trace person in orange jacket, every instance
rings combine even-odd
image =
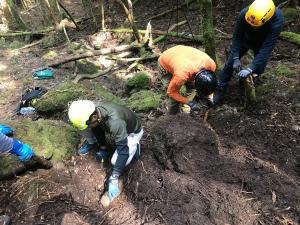
[[[158,66],[164,87],[167,86],[167,94],[170,99],[168,112],[171,114],[175,114],[179,112],[180,108],[180,104],[186,104],[190,107],[192,111],[200,111],[200,107],[196,100],[192,100],[190,101],[185,97],[180,94],[180,90],[183,85],[189,86],[191,83],[196,89],[198,99],[203,98],[209,100],[208,96],[210,96],[215,90],[217,85],[217,81],[215,73],[216,67],[216,63],[205,53],[195,48],[181,45],[177,45],[163,52],[158,61]],[[168,78],[167,82],[165,78]]]

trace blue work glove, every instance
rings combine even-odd
[[[13,133],[13,129],[11,127],[1,124],[0,125],[0,132],[4,134],[5,135],[12,135]]]
[[[239,77],[243,78],[247,78],[253,71],[249,68],[241,70],[238,74]]]
[[[238,57],[235,57],[233,60],[233,69],[236,73],[240,72],[241,68],[241,63]]]
[[[16,139],[14,139],[13,142],[13,147],[11,151],[10,152],[18,156],[20,161],[25,161],[30,159],[35,155],[33,151],[27,144],[23,144],[23,143]]]
[[[117,175],[112,174],[109,179],[108,182],[108,196],[111,202],[114,198],[115,198],[119,196],[120,194],[119,184],[118,180],[119,176]]]
[[[186,104],[191,108],[192,111],[200,111],[201,109],[198,103],[194,101],[191,101]]]

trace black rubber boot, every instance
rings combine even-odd
[[[220,89],[218,90],[214,93],[213,100],[214,107],[215,106],[221,105],[224,98],[225,92],[225,90],[224,89]]]

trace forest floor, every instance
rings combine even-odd
[[[107,209],[102,208],[99,202],[99,197],[103,191],[108,168],[101,168],[93,153],[83,157],[75,154],[70,160],[63,163],[58,163],[50,170],[40,170],[27,173],[12,180],[0,182],[0,214],[10,215],[14,224],[60,224],[65,225],[100,224],[165,224],[246,225],[250,224],[261,225],[293,225],[300,224],[300,138],[300,84],[299,80],[300,66],[299,47],[281,40],[279,40],[261,80],[256,106],[250,110],[241,110],[241,98],[238,93],[237,82],[233,79],[224,105],[211,112],[206,123],[200,118],[184,114],[172,116],[152,114],[160,118],[149,119],[149,115],[142,115],[145,133],[141,143],[142,155],[140,160],[132,164],[124,176],[125,189],[120,198]],[[23,91],[30,86],[45,86],[51,88],[73,76],[72,66],[66,65],[55,70],[55,80],[31,80],[31,70],[40,67],[45,63],[40,56],[52,49],[59,51],[65,47],[63,42],[49,50],[36,47],[18,52],[4,50],[0,57],[0,119],[18,118],[13,113],[21,97]],[[217,34],[231,34],[236,17],[243,4],[239,2],[217,0],[214,6]],[[174,0],[155,1],[138,1],[134,8],[136,19],[146,18],[137,25],[144,29],[149,17],[160,13],[174,6]],[[182,9],[177,15],[176,11],[161,18],[152,20],[153,29],[167,30],[170,25],[185,19]],[[108,27],[118,27],[123,23],[122,10],[110,5]],[[197,7],[193,3],[186,15],[193,33],[199,33],[199,23]],[[177,44],[183,44],[201,48],[200,45],[177,38],[170,38],[156,46],[158,51],[162,51]],[[230,44],[230,39],[218,38],[217,43],[218,56],[223,63]],[[90,27],[86,24],[86,29],[79,33],[71,32],[71,40],[89,43]],[[292,74],[279,76],[269,73],[280,65],[284,65],[292,70]],[[81,17],[79,5],[64,1],[67,7],[77,18]],[[287,25],[284,30],[300,33],[300,18],[294,22]],[[118,44],[116,35],[110,34],[105,42],[107,46]],[[156,62],[148,62],[143,64],[156,75]],[[81,82],[103,82],[103,77],[94,80]],[[178,30],[191,32],[186,25]],[[110,79],[108,75],[105,82],[109,85]]]

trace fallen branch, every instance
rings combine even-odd
[[[121,0],[113,0],[116,2],[121,5],[126,15],[128,20],[131,25],[133,32],[136,38],[139,43],[142,41],[142,38],[140,34],[139,35],[139,30],[137,29],[136,24],[134,20],[133,12],[132,8],[132,4],[131,0],[127,0],[128,4],[128,9],[126,6]]]
[[[150,56],[142,57],[132,58],[128,58],[112,57],[107,57],[108,59],[115,60],[119,62],[128,63],[128,62],[139,61],[144,61],[154,59],[156,59],[160,56],[158,55],[152,55]]]
[[[201,43],[203,42],[203,38],[202,35],[195,35],[193,36],[189,34],[184,33],[170,32],[156,30],[152,30],[152,34],[163,35],[174,37],[182,38],[185,39]],[[132,31],[131,29],[121,28],[119,29],[107,29],[106,31],[110,32],[119,33],[132,33]],[[140,33],[145,34],[146,32],[146,30],[139,30]]]
[[[18,51],[26,49],[34,46],[39,44],[44,40],[40,39],[42,40],[39,40],[35,42],[29,44],[17,49],[14,49],[14,51]]]
[[[105,55],[113,53],[121,52],[123,51],[136,49],[142,46],[140,45],[121,45],[123,46],[119,46],[111,48],[106,48],[99,50],[91,50],[87,52],[86,53],[73,55],[64,59],[59,60],[53,63],[47,65],[46,67],[58,67],[58,66],[69,62],[74,61],[81,59],[92,57],[100,55]]]
[[[9,37],[24,36],[28,35],[43,34],[50,33],[48,32],[54,31],[54,28],[50,28],[46,29],[37,31],[30,31],[18,32],[4,33],[0,33],[0,37]]]
[[[183,25],[187,23],[187,21],[185,20],[183,21],[182,21],[176,24],[174,24],[168,29],[167,34],[160,36],[153,40],[153,43],[156,44],[162,41],[166,38],[168,33],[169,33],[176,28]]]
[[[65,11],[71,20],[74,24],[75,26],[77,31],[80,31],[80,29],[78,25],[72,16],[68,11],[62,4],[60,1],[57,1],[58,5]]]
[[[99,73],[89,74],[78,74],[74,79],[72,82],[74,83],[78,83],[81,79],[93,79],[105,74],[106,74],[111,71],[111,70],[114,66],[114,64],[111,65],[111,66],[106,69],[102,71],[97,72]]]

